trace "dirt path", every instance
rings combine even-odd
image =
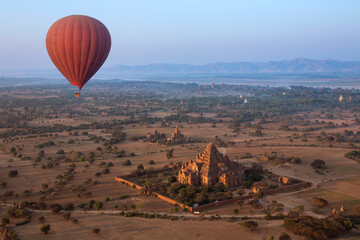
[[[59,228],[56,222],[56,220],[55,222],[53,216],[49,215],[48,217],[50,221],[51,222],[56,234],[58,240],[62,240]]]

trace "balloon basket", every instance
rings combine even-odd
[[[76,92],[76,97],[80,97],[80,92]]]

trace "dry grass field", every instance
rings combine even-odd
[[[254,163],[261,163],[265,169],[279,176],[287,176],[312,183],[311,188],[265,196],[262,200],[268,203],[275,201],[283,205],[282,214],[300,205],[304,206],[304,214],[325,218],[334,208],[338,210],[343,205],[346,213],[353,214],[355,207],[360,206],[360,194],[358,190],[360,186],[360,164],[356,161],[345,158],[344,154],[359,146],[343,142],[320,142],[317,137],[323,134],[343,134],[345,130],[356,132],[359,128],[354,122],[354,114],[348,111],[343,111],[331,120],[337,127],[324,129],[323,115],[318,112],[308,113],[300,113],[296,116],[306,119],[309,124],[292,124],[290,130],[281,129],[278,122],[261,123],[263,136],[254,136],[248,133],[255,130],[251,127],[242,127],[237,134],[229,126],[230,118],[219,118],[224,122],[212,123],[193,123],[185,122],[179,125],[180,130],[185,136],[189,136],[196,142],[167,146],[163,146],[150,143],[130,140],[131,138],[144,136],[155,128],[169,137],[177,124],[172,122],[165,126],[159,122],[152,124],[137,123],[124,125],[122,132],[126,133],[126,140],[112,145],[110,150],[100,141],[90,140],[88,136],[93,135],[107,139],[111,138],[111,132],[107,132],[102,129],[96,129],[80,130],[54,132],[50,135],[30,138],[23,136],[2,143],[0,150],[0,180],[7,182],[7,187],[0,190],[0,198],[4,205],[26,201],[38,202],[43,183],[53,188],[58,175],[65,173],[72,163],[74,177],[64,186],[56,189],[57,194],[51,197],[47,195],[42,201],[48,205],[55,203],[73,203],[76,209],[72,214],[79,222],[75,224],[65,221],[61,215],[47,211],[33,213],[31,222],[21,226],[14,225],[21,220],[11,220],[10,226],[16,231],[20,239],[183,239],[265,239],[269,235],[274,235],[276,240],[282,232],[286,232],[294,239],[304,239],[291,233],[282,226],[282,220],[265,221],[258,219],[259,227],[256,231],[250,232],[236,222],[200,220],[189,213],[180,212],[187,220],[150,219],[103,214],[95,210],[83,211],[78,206],[91,200],[104,202],[101,211],[105,211],[136,208],[133,211],[172,214],[172,205],[154,197],[141,195],[139,191],[115,181],[115,177],[132,173],[141,164],[147,169],[151,168],[158,169],[175,162],[185,162],[195,158],[216,136],[226,143],[233,142],[224,146],[218,146],[218,150],[233,160],[248,166]],[[31,127],[50,127],[56,124],[75,127],[95,121],[126,121],[128,116],[98,117],[87,116],[81,117],[70,117],[62,116],[55,119],[36,118],[27,122]],[[233,204],[204,211],[205,216],[264,216],[264,211],[244,204],[235,215],[232,210],[237,206]],[[260,159],[263,155],[272,153],[286,157],[296,156],[301,158],[301,164],[287,163],[277,166]],[[88,159],[65,160],[71,157],[71,152],[80,152],[87,157],[91,151],[95,153],[94,162],[89,164]],[[313,197],[325,198],[329,203],[325,208],[314,209],[311,203]],[[39,230],[42,224],[36,219],[43,214],[46,223],[52,225],[48,235],[41,234]],[[326,161],[326,168],[316,172],[310,165],[316,158]],[[175,114],[172,110],[152,111],[148,116],[161,118]],[[105,168],[98,165],[103,161],[107,164],[111,162],[110,173],[98,177],[94,175]],[[70,189],[80,186],[85,186],[87,192],[91,192],[91,196],[85,196]],[[12,147],[16,148],[26,159],[15,156],[9,152]],[[0,206],[0,218],[6,217],[7,206]],[[174,157],[167,159],[166,149],[174,148]],[[18,177],[8,177],[9,170],[18,170]],[[38,144],[53,141],[54,146],[36,147]],[[44,155],[38,162],[33,163],[41,150],[45,151]],[[205,118],[216,118],[216,113],[203,113]],[[92,233],[93,227],[102,229],[98,235]],[[124,150],[125,156],[117,157],[115,153]],[[338,239],[356,239],[352,234]],[[53,161],[58,162],[52,167],[43,167]],[[303,131],[312,126],[320,128],[310,131]],[[13,196],[3,196],[8,191],[13,191]],[[127,160],[131,160],[131,166],[122,165]],[[198,117],[200,113],[190,113],[189,116]],[[247,158],[241,157],[248,152],[252,156]],[[64,150],[64,154],[57,153],[60,149]],[[156,164],[149,165],[151,159]],[[0,130],[4,132],[9,129],[4,128]],[[60,155],[65,157],[57,161]],[[14,96],[20,98],[22,94]],[[257,120],[250,123],[256,124]],[[138,107],[142,105],[132,105]]]

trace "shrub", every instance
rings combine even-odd
[[[173,183],[177,181],[177,178],[174,176],[169,176],[167,180],[168,180],[169,183]]]
[[[50,225],[49,224],[45,224],[41,226],[40,231],[46,234],[50,231]]]
[[[96,201],[94,205],[97,210],[101,209],[103,207],[103,203],[99,201]]]
[[[77,224],[78,223],[78,219],[73,218],[72,220],[71,218],[71,223],[73,224]]]
[[[71,217],[71,213],[69,212],[65,212],[67,213],[62,214],[62,216],[65,220],[69,221]]]
[[[16,170],[11,170],[8,172],[8,176],[11,177],[16,177],[18,175],[18,171]]]
[[[123,163],[123,166],[128,166],[132,165],[131,161],[129,159],[127,160]]]
[[[74,204],[72,203],[65,203],[63,207],[64,210],[70,211],[74,210]]]
[[[311,167],[315,169],[319,169],[324,167],[326,163],[322,160],[318,159],[314,160],[311,164]]]
[[[129,195],[121,195],[120,194],[119,199],[125,199],[129,198]]]
[[[343,235],[348,229],[346,229],[346,219],[339,215],[332,215],[325,218],[318,219],[310,216],[302,216],[293,218],[289,217],[284,219],[284,226],[295,234],[303,236],[307,239],[318,240],[326,240],[332,237],[335,237],[339,235]]]
[[[53,213],[59,213],[63,208],[60,204],[56,203],[54,205],[53,203],[50,207],[50,209],[51,209]]]
[[[2,218],[1,223],[1,225],[4,225],[5,227],[5,225],[10,223],[10,222],[9,218]]]
[[[57,152],[57,154],[65,154],[65,153],[63,149],[59,149]]]
[[[44,216],[40,216],[38,219],[38,221],[40,221],[42,223],[46,222],[45,221],[45,217]]]
[[[279,236],[279,240],[291,240],[291,238],[288,234],[284,233],[281,233],[280,238]]]
[[[167,154],[166,155],[168,159],[172,158],[173,156],[174,149],[172,148],[173,149],[168,149],[166,150]]]
[[[249,231],[253,231],[258,227],[258,223],[255,221],[246,221],[240,224],[249,230]]]
[[[100,230],[99,228],[96,228],[92,229],[92,231],[93,234],[97,234],[101,231]]]

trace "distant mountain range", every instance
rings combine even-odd
[[[201,65],[160,63],[144,65],[137,65],[133,66],[123,65],[118,65],[110,67],[101,68],[94,78],[106,79],[117,78],[123,78],[128,76],[141,75],[161,74],[168,73],[170,74],[175,73],[251,73],[287,73],[291,74],[304,73],[334,73],[338,72],[349,73],[360,73],[360,61],[342,61],[327,59],[329,60],[314,60],[302,58],[298,58],[291,60],[260,62],[220,62]],[[54,68],[52,69],[38,69],[16,70],[0,70],[0,77],[32,77],[55,78],[62,78],[62,75]]]
[[[211,63],[203,65],[179,64],[173,64],[165,63],[142,65],[133,66],[119,65],[102,69],[101,73],[113,74],[116,73],[231,73],[254,72],[310,72],[360,72],[360,62],[343,61],[333,60],[313,60],[301,58],[297,58],[292,60],[262,62],[223,62]]]

